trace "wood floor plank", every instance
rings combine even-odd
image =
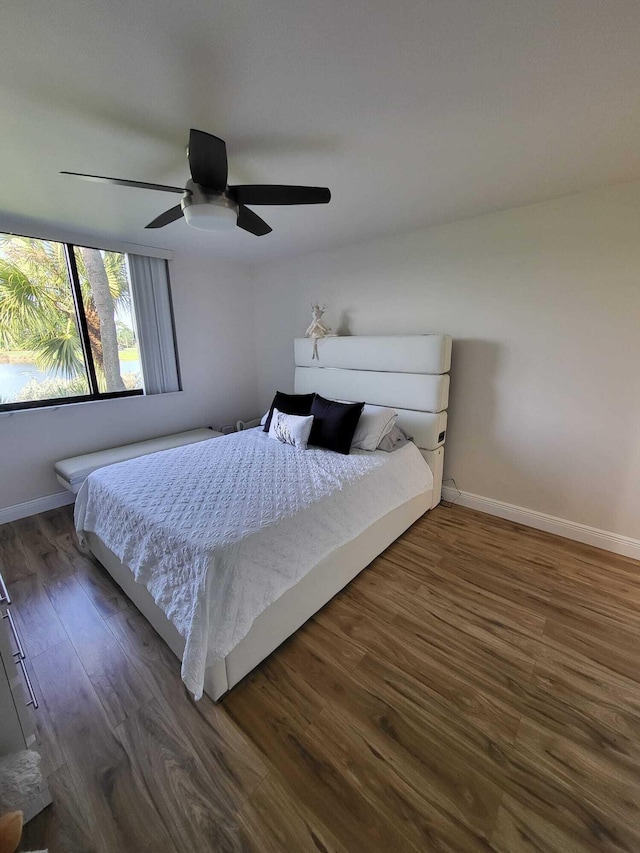
[[[297,666],[292,666],[291,662],[295,657],[295,649],[299,647],[299,643],[294,639],[288,643],[287,648],[282,649],[282,654],[276,655],[265,661],[261,669],[261,674],[265,680],[273,685],[280,697],[281,712],[289,720],[290,724],[302,729],[306,728],[316,719],[327,704],[327,698],[318,687],[318,684],[309,683],[308,673],[301,673]]]
[[[53,803],[25,825],[19,850],[30,850],[48,848],[49,853],[106,853],[106,848],[91,823],[92,815],[85,809],[85,797],[77,788],[68,766],[64,764],[48,775],[48,783]]]
[[[407,805],[433,835],[438,821],[456,824],[463,810],[488,837],[500,799],[500,791],[485,778],[479,778],[469,771],[463,784],[450,752],[444,753],[436,741],[426,740],[418,728],[412,730],[365,690],[360,690],[358,696],[347,671],[342,671],[327,653],[321,638],[314,639],[305,629],[290,640],[277,661],[269,661],[265,669],[274,692],[281,698],[290,692],[292,683],[299,686],[306,682],[324,701],[325,706],[308,729],[309,736],[321,726],[320,721],[330,715],[334,727],[340,727],[333,714],[342,714],[348,718],[347,728],[358,733],[357,750],[368,761],[372,753],[387,769],[386,784],[391,785],[390,772],[396,773],[397,796],[419,801],[420,807]],[[324,730],[318,742],[325,747],[332,743],[330,732]],[[295,719],[289,714],[287,718],[288,725],[304,728],[305,720]],[[460,835],[467,838],[467,847],[474,834],[460,828]],[[334,743],[329,753],[334,757],[339,753]],[[409,841],[424,843],[424,838],[412,837]],[[355,748],[343,755],[354,757]],[[353,775],[354,767],[350,763],[349,772]],[[286,676],[287,669],[296,679]]]
[[[66,632],[71,640],[80,659],[112,724],[116,726],[151,698],[151,692],[140,673],[114,637],[89,599],[75,576],[69,576],[46,586],[47,593]]]
[[[471,773],[461,774],[455,762],[434,754],[429,765],[411,758],[409,753],[397,750],[394,738],[381,736],[380,731],[333,707],[327,707],[309,730],[308,736],[336,762],[352,786],[363,794],[377,813],[384,815],[417,850],[456,851],[488,850],[487,836],[491,835],[500,799],[500,792],[484,780],[477,786],[478,778]]]
[[[561,561],[564,570],[565,565],[569,571],[572,566],[583,566],[590,565],[596,570],[605,571],[607,575],[626,575],[630,584],[635,585],[638,575],[638,561],[632,558],[604,550],[559,536],[547,534],[541,531],[537,531],[541,550],[555,553]]]
[[[629,632],[619,631],[595,622],[589,623],[583,622],[578,627],[575,620],[550,619],[545,627],[544,635],[571,650],[577,652],[614,672],[632,679],[637,678],[640,653],[640,635],[633,635]]]
[[[429,548],[420,541],[400,538],[385,555],[390,560],[430,589],[437,589],[443,594],[458,595],[460,589],[464,589],[473,599],[486,605],[488,600],[505,611],[512,609],[520,613],[532,626],[542,618],[536,611],[538,600],[549,598],[552,581],[541,574],[535,577],[510,563],[507,570],[502,572],[491,565],[496,562],[475,553],[469,553],[458,545],[452,547],[438,560],[433,560],[428,557]],[[521,594],[513,596],[513,586],[519,587]],[[529,596],[532,600],[531,606],[527,600]]]
[[[523,806],[523,814],[528,814],[532,832],[538,832],[543,825],[551,832],[568,835],[577,839],[588,849],[594,846],[601,851],[624,851],[628,853],[635,853],[637,846],[634,840],[631,845],[624,839],[628,834],[626,829],[617,825],[615,818],[596,802],[586,799],[580,790],[564,782],[555,775],[552,768],[545,769],[542,765],[543,755],[535,751],[526,755],[516,752],[510,754],[504,764],[503,785],[506,792]]]
[[[319,620],[320,613],[303,625],[297,635],[303,638],[309,643],[321,644],[323,655],[335,665],[346,671],[351,672],[367,653],[367,647],[357,641],[352,637],[336,632],[327,631],[325,627]],[[290,641],[295,642],[296,634]],[[288,646],[282,646],[283,652]],[[367,617],[362,618],[368,621]]]
[[[267,775],[267,768],[258,750],[231,719],[222,704],[216,706],[206,695],[197,703],[188,695],[180,678],[180,663],[143,617],[136,611],[119,612],[108,620],[108,626],[136,663],[137,669],[141,671],[154,696],[160,701],[168,717],[179,726],[191,744],[196,744],[198,754],[207,765],[215,768],[228,796],[238,809]]]
[[[70,776],[86,810],[93,840],[99,850],[126,853],[140,851],[178,853],[168,833],[162,816],[155,809],[143,781],[137,775],[125,748],[117,736],[70,641],[65,641],[39,656],[32,662],[46,702],[52,714],[57,735],[64,751]]]
[[[431,524],[428,538],[434,547],[445,547],[450,545],[457,541],[464,526],[457,517],[456,513],[452,513],[443,506],[438,506],[431,513]],[[422,519],[420,519],[409,529],[408,534],[413,539],[419,536],[423,526]],[[393,543],[388,550],[392,549],[395,543]]]
[[[67,635],[37,574],[30,574],[8,585],[13,601],[11,612],[16,623],[21,640],[29,657],[33,658],[67,639]]]
[[[398,605],[387,595],[381,594],[369,588],[348,586],[339,593],[337,600],[352,607],[355,599],[358,603],[358,610],[380,624],[391,622],[398,612]]]
[[[40,519],[42,515],[34,515],[19,519],[11,524],[12,527],[23,548],[31,553],[36,554],[42,553],[50,549],[51,543],[47,534],[43,531]]]
[[[494,832],[491,840],[492,848],[500,853],[595,853],[602,850],[599,841],[588,842],[559,829],[524,806],[512,797],[505,795],[497,816]]]
[[[511,703],[511,693],[505,689],[500,693],[493,684],[487,686],[467,673],[458,672],[444,654],[440,657],[416,644],[404,642],[406,634],[392,632],[391,627],[384,636],[366,621],[358,628],[358,636],[369,651],[354,671],[352,681],[363,684],[362,676],[372,655],[380,663],[385,662],[410,676],[414,683],[419,682],[422,702],[432,708],[440,708],[444,714],[454,713],[503,745],[514,743],[522,712],[514,709]],[[318,662],[326,659],[324,638],[313,644],[307,632],[302,632],[297,646],[292,643],[292,648],[308,647],[311,652],[298,663],[299,669],[314,683],[323,685],[323,691],[332,691],[318,670]],[[336,668],[325,665],[325,669],[333,676]],[[288,664],[289,659],[286,653],[280,657]]]
[[[591,585],[572,578],[571,583],[559,581],[554,589],[553,600],[547,608],[547,619],[587,632],[594,628],[613,638],[618,638],[623,643],[640,643],[640,596],[635,604],[631,597],[632,590],[615,594],[608,588],[588,589]]]
[[[312,632],[308,632],[306,628],[290,639],[281,649],[282,653],[269,658],[260,669],[260,674],[270,689],[269,696],[277,696],[283,718],[298,731],[305,731],[327,706],[335,702],[349,690],[351,685],[350,673],[341,666],[336,666],[330,651],[326,649],[323,640],[319,640],[322,649],[318,653],[318,639],[314,640]],[[231,693],[228,700],[234,697]]]
[[[593,840],[595,826],[600,833],[614,835],[614,823],[597,803],[583,797],[561,776],[553,772],[552,764],[544,771],[545,755],[531,748],[526,752],[510,745],[501,744],[453,714],[447,716],[445,708],[425,704],[419,681],[397,669],[367,656],[355,671],[353,676],[365,676],[364,684],[377,684],[377,692],[396,713],[422,727],[426,735],[437,741],[443,748],[459,756],[461,763],[475,769],[503,790],[530,808],[533,813],[564,831],[572,833],[589,843]],[[634,850],[623,845],[620,849]]]
[[[616,761],[598,751],[559,735],[534,722],[524,719],[513,752],[513,761],[525,761],[538,774],[554,780],[561,787],[583,803],[598,819],[587,828],[592,832],[585,840],[601,843],[603,849],[640,850],[640,767]],[[551,822],[566,823],[566,815],[550,811],[547,815]]]
[[[524,717],[545,726],[559,735],[584,744],[620,762],[636,765],[640,764],[640,686],[635,682],[608,669],[569,649],[550,643],[541,643],[532,681],[522,689],[517,701]]]
[[[531,637],[525,650],[505,639],[504,632],[498,632],[499,621],[497,615],[491,632],[475,625],[469,620],[463,621],[447,603],[442,607],[434,596],[429,596],[428,602],[423,598],[395,597],[400,609],[385,631],[381,631],[378,623],[366,617],[357,606],[349,606],[335,600],[314,617],[321,625],[359,642],[369,650],[385,654],[398,639],[411,648],[416,648],[429,655],[436,655],[436,649],[454,664],[458,661],[460,670],[471,675],[476,672],[476,664],[499,683],[509,686],[514,681],[526,681],[531,677],[535,662]],[[469,652],[473,658],[470,662],[466,656]]]
[[[30,566],[22,545],[15,523],[0,525],[0,571],[6,584],[10,585],[34,573],[34,569]]]
[[[73,523],[74,508],[72,503],[71,504],[41,513],[37,517],[40,525],[43,530],[50,538],[55,537],[60,534],[65,534]]]
[[[640,590],[636,587],[634,575],[628,569],[622,570],[605,565],[594,565],[594,563],[576,559],[570,560],[564,559],[561,568],[556,574],[554,580],[554,592],[564,595],[568,594],[578,598],[582,605],[588,607],[593,602],[613,602],[633,616],[637,615],[640,598]]]
[[[301,804],[318,818],[321,823],[329,827],[340,843],[352,853],[368,853],[372,850],[417,851],[416,847],[372,805],[365,795],[352,784],[319,741],[308,736],[305,729],[300,728],[282,711],[279,692],[259,671],[239,685],[225,700],[225,706],[244,731],[248,733],[261,749],[267,763],[286,779],[289,790],[294,791]]]
[[[370,589],[385,595],[390,589],[410,595],[417,592],[422,583],[422,578],[412,577],[402,568],[387,557],[388,549],[368,566],[371,571],[364,571],[357,575],[350,587],[356,586],[365,590]]]
[[[115,583],[104,569],[100,566],[87,565],[76,568],[76,576],[85,593],[101,616],[106,619],[120,612],[129,610],[134,607],[120,592]]]
[[[449,622],[457,631],[461,631],[482,641],[494,638],[503,644],[505,650],[512,648],[532,658],[537,648],[537,640],[542,635],[546,621],[543,617],[522,606],[512,607],[502,599],[492,595],[479,593],[465,585],[430,583],[421,589],[419,596],[402,603],[401,609],[413,618],[427,620],[431,618]]]
[[[120,611],[129,609],[132,605],[105,569],[92,557],[84,552],[79,545],[75,533],[66,533],[56,536],[54,541],[59,550],[63,551],[73,565],[77,579],[81,584],[85,592],[104,619]]]
[[[491,634],[473,635],[453,627],[444,612],[438,613],[433,607],[431,619],[419,619],[403,612],[395,618],[389,630],[389,636],[423,657],[439,661],[472,683],[476,683],[486,690],[499,696],[504,696],[505,689],[511,695],[531,680],[535,665],[535,655],[522,652],[518,647],[505,642]]]
[[[179,722],[166,714],[158,699],[154,698],[117,727],[116,731],[131,761],[136,777],[142,780],[157,812],[162,815],[168,831],[177,849],[212,850],[229,853],[242,850],[243,842],[234,819],[236,808],[226,793],[223,780],[218,777],[215,766],[205,766],[196,749],[181,730]]]
[[[41,521],[41,516],[33,516],[19,521],[19,537],[30,568],[37,574],[43,583],[48,583],[73,574],[74,568],[67,555],[57,547],[53,537],[49,535],[46,528]]]
[[[256,853],[283,853],[288,850],[297,853],[349,853],[348,849],[341,844],[327,827],[308,809],[299,800],[295,791],[289,791],[274,771],[264,780],[237,814],[237,821],[246,841],[247,848]]]
[[[33,666],[30,666],[30,675],[39,705],[38,709],[31,709],[31,717],[33,721],[37,740],[37,750],[42,757],[41,768],[43,775],[47,776],[61,768],[66,762],[66,757],[61,743],[58,738],[53,713],[49,707]]]
[[[555,585],[555,573],[532,572],[529,565],[524,566],[515,559],[498,561],[494,559],[485,557],[456,545],[446,557],[445,556],[431,572],[443,577],[454,578],[458,581],[469,584],[485,592],[494,594],[517,605],[522,605],[546,618],[549,604]]]

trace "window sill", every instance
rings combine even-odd
[[[69,410],[89,406],[101,405],[105,403],[121,403],[136,400],[163,398],[183,394],[184,390],[170,392],[166,392],[159,394],[141,394],[126,396],[108,398],[97,400],[87,400],[68,403],[61,402],[59,405],[35,406],[30,408],[16,409],[0,412],[0,419],[9,417],[20,416],[27,414],[48,412],[49,413],[58,412],[62,410]]]

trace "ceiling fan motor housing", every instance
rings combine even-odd
[[[217,192],[197,184],[192,180],[188,180],[185,189],[185,193],[181,201],[181,205],[186,222],[192,227],[203,230],[231,229],[237,225],[238,205],[224,192]]]

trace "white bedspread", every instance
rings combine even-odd
[[[432,487],[432,473],[417,448],[411,443],[393,453],[356,451],[347,456],[316,448],[301,450],[272,440],[259,428],[141,457],[97,470],[88,477],[77,496],[75,515],[77,532],[92,531],[133,573],[186,640],[181,676],[188,689],[198,698],[202,695],[205,667],[226,656],[246,635],[255,619],[326,556],[357,536],[382,516]]]

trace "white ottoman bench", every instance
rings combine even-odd
[[[156,452],[218,437],[223,434],[207,428],[202,428],[156,438],[65,459],[55,463],[55,471],[58,481],[67,489],[76,494],[89,474],[98,469],[106,466]]]

